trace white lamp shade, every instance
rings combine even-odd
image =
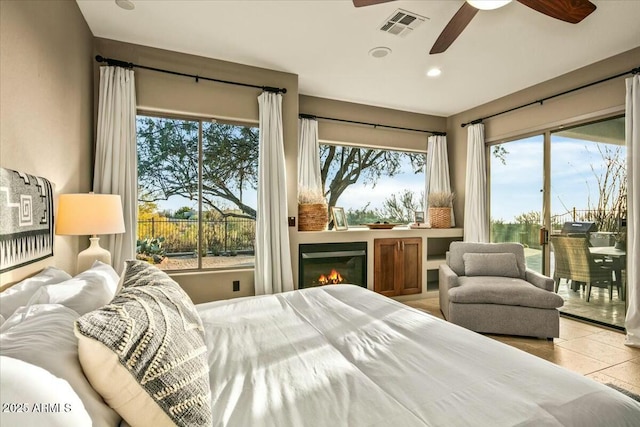
[[[122,203],[119,195],[86,193],[82,194],[63,194],[59,196],[55,231],[59,235],[94,235],[117,234],[125,232]]]

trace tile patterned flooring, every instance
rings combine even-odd
[[[602,383],[610,383],[636,394],[640,395],[640,348],[633,348],[624,345],[625,335],[621,332],[608,329],[567,318],[560,317],[560,337],[551,342],[543,339],[496,335],[486,335],[492,338],[552,362],[563,367]],[[436,317],[443,318],[440,311],[438,298],[428,298],[411,301],[406,301],[405,304],[429,312]],[[608,302],[608,293],[605,298]]]
[[[564,279],[562,279],[559,286],[558,293],[564,300],[566,304],[559,310],[564,313],[574,314],[579,316],[620,327],[624,327],[625,317],[625,302],[620,299],[616,288],[613,289],[613,297],[610,301],[608,289],[602,288],[592,288],[590,300],[587,304],[584,290],[572,291]]]

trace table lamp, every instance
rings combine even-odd
[[[99,235],[125,233],[125,228],[120,195],[85,193],[83,194],[63,194],[59,196],[55,229],[56,235],[90,235],[90,246],[78,254],[77,269],[78,273],[89,269],[96,260],[100,261],[106,264],[111,264],[111,253],[99,245]]]

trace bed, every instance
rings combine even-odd
[[[23,356],[19,350],[25,338],[18,333],[27,320],[8,319],[0,332],[2,356],[38,366],[67,381],[78,395],[94,425],[117,425],[123,417],[130,425],[289,426],[640,426],[640,404],[615,390],[526,353],[357,286],[333,285],[277,294],[220,301],[193,306],[184,293],[167,275],[149,264],[130,261],[120,282],[108,273],[109,289],[118,288],[111,303],[95,308],[78,305],[71,311],[52,283],[45,299],[40,294],[35,305],[17,310],[49,313],[34,327],[48,339],[38,343],[37,353],[47,352],[47,357]],[[78,363],[85,379],[66,378],[55,358],[62,348],[47,327],[55,323],[51,330],[76,338],[77,354],[64,363]],[[25,420],[39,414],[3,414],[3,420],[18,420],[22,426],[31,425]],[[165,409],[163,399],[169,394],[184,394]],[[86,416],[74,410],[79,422],[47,425],[81,426]],[[178,335],[170,335],[169,328],[177,327]],[[54,322],[54,314],[67,320]],[[178,366],[186,368],[181,373],[172,369]],[[3,376],[3,409],[6,399]],[[152,383],[166,374],[162,382]]]

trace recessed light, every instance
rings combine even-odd
[[[115,0],[115,3],[121,8],[127,10],[131,10],[135,9],[135,4],[130,0]]]
[[[391,53],[392,52],[390,48],[386,47],[375,47],[369,51],[369,55],[375,58],[379,59],[385,57]]]
[[[426,75],[429,77],[436,77],[440,75],[441,73],[441,69],[435,67],[430,69],[426,72]]]

